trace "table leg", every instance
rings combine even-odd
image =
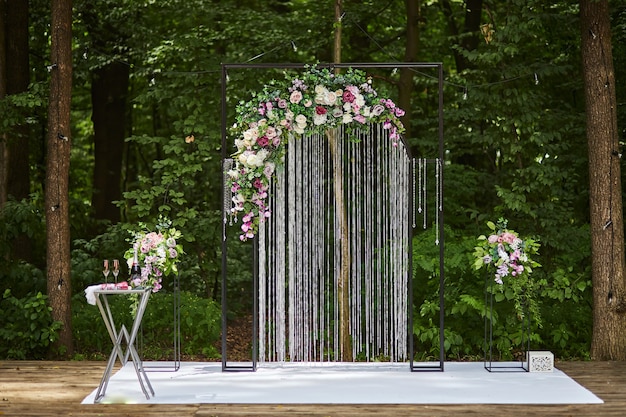
[[[106,295],[97,293],[96,298],[97,305],[99,309],[104,320],[105,325],[112,341],[118,340],[118,335],[113,317],[109,303]],[[123,350],[120,344],[116,346],[116,352],[123,366],[124,364],[125,366],[128,356],[124,354]]]
[[[104,396],[106,392],[111,375],[115,362],[117,356],[117,352],[121,349],[121,341],[125,338],[124,333],[128,334],[124,326],[116,339],[107,363],[107,365],[99,386],[96,392],[94,403],[99,403]]]
[[[112,372],[117,358],[118,358],[124,367],[129,358],[132,362],[141,388],[147,400],[156,394],[148,378],[143,366],[143,362],[138,353],[134,345],[145,311],[150,294],[150,291],[145,291],[139,295],[139,303],[130,334],[123,323],[118,332],[116,328],[107,298],[107,293],[96,293],[96,301],[113,344],[106,368],[95,396],[94,403],[99,403],[105,395]],[[121,343],[126,343],[127,347],[125,352]],[[116,294],[124,294],[120,292]]]

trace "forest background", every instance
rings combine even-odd
[[[552,350],[559,358],[592,358],[593,310],[589,159],[586,125],[580,13],[578,1],[505,1],[369,1],[343,0],[340,24],[336,21],[334,1],[146,0],[74,0],[72,19],[72,80],[69,180],[71,255],[71,322],[53,321],[46,294],[48,282],[45,195],[50,79],[56,65],[51,60],[50,2],[42,0],[1,1],[3,55],[7,81],[0,95],[0,131],[3,143],[3,180],[0,232],[0,357],[15,358],[69,357],[82,358],[102,357],[110,345],[96,308],[86,304],[83,289],[101,280],[101,259],[120,259],[129,246],[129,231],[142,222],[154,226],[160,213],[168,216],[183,234],[185,254],[181,262],[183,352],[190,357],[219,358],[222,217],[221,63],[312,63],[333,61],[333,37],[338,26],[342,29],[342,62],[442,62],[444,67],[445,213],[445,349],[447,359],[470,359],[482,357],[485,271],[474,271],[473,250],[479,235],[489,233],[485,222],[507,217],[510,228],[541,241],[540,267],[534,271],[542,320],[531,328],[533,349]],[[373,72],[379,89],[406,110],[407,142],[414,156],[434,157],[437,146],[437,82],[429,73]],[[430,230],[415,232],[413,277],[416,288],[414,338],[421,360],[436,357],[439,344],[437,276],[438,250]],[[610,9],[619,146],[623,146],[626,58],[626,1],[612,1]],[[149,356],[160,357],[171,345],[171,284],[166,283],[164,292],[154,297],[144,333]],[[494,326],[495,344],[504,359],[519,354],[520,325],[504,299]],[[229,111],[273,78],[282,78],[279,72],[250,70],[230,74]],[[250,273],[229,275],[231,318],[244,317],[250,309]],[[244,250],[231,262],[246,264],[250,255]],[[65,330],[72,335],[59,344],[59,333]],[[621,355],[626,349],[626,340],[621,337]]]

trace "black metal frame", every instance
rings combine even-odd
[[[422,362],[418,364],[414,363],[413,321],[412,248],[412,239],[409,240],[409,266],[407,276],[409,292],[408,312],[409,356],[409,362],[411,372],[431,371],[443,371],[445,358],[444,339],[444,222],[443,205],[439,206],[439,305],[440,309],[439,322],[439,362]],[[254,296],[252,335],[252,357],[248,364],[241,363],[229,365],[227,353],[227,294],[226,290],[227,272],[227,240],[225,235],[222,244],[222,371],[256,371],[258,358],[258,297]],[[346,69],[350,68],[365,69],[369,68],[384,69],[392,69],[407,68],[411,69],[434,68],[438,70],[438,140],[439,148],[438,157],[442,164],[440,172],[441,190],[441,198],[443,202],[443,170],[444,152],[443,129],[443,63],[413,63],[397,62],[395,63],[336,63],[316,64],[320,67]],[[226,96],[228,69],[305,69],[307,64],[249,63],[239,64],[222,64],[221,73],[221,107],[222,123],[221,127],[222,141],[222,161],[229,159],[227,139],[227,103]],[[258,275],[257,254],[258,240],[254,237],[253,294],[258,294]],[[412,223],[413,214],[411,209],[409,225],[409,236],[413,236]],[[410,178],[409,186],[412,190],[414,178]],[[412,206],[413,194],[409,192]]]
[[[490,372],[529,372],[528,363],[525,358],[518,363],[508,364],[507,363],[494,365],[493,358],[493,318],[494,296],[493,294],[494,282],[492,275],[488,273],[485,282],[485,305],[488,309],[484,321],[484,368]],[[522,320],[522,347],[526,342],[526,357],[530,349],[530,338],[531,334],[530,329],[531,325],[528,311],[526,311]]]

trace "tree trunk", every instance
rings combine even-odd
[[[339,147],[338,133],[338,129],[328,129],[326,133],[329,143],[333,166],[333,183],[335,202],[336,218],[338,221],[338,226],[335,232],[340,234],[341,254],[340,270],[334,272],[338,274],[337,281],[337,296],[339,303],[340,338],[341,360],[349,363],[353,360],[350,330],[350,271],[351,257],[347,213],[343,187],[344,176],[343,175],[342,162],[339,158],[338,145]]]
[[[71,52],[72,30],[72,0],[60,0],[52,2],[51,47],[51,73],[48,118],[46,187],[45,194],[47,245],[47,288],[53,319],[63,323],[56,346],[61,355],[68,356],[73,355],[73,345],[71,321],[70,242],[69,211],[69,192],[68,188],[71,140],[70,133],[70,113],[72,78],[72,57]]]
[[[92,204],[96,219],[105,219],[115,223],[120,221],[120,209],[112,202],[121,199],[121,173],[124,147],[127,94],[129,82],[129,68],[125,63],[113,62],[95,71],[93,75],[91,88],[93,113],[92,118],[95,133],[94,146],[95,159]]]
[[[6,95],[18,94],[27,91],[30,82],[29,53],[29,7],[28,0],[11,0],[6,7],[5,39],[6,45]],[[6,136],[6,194],[18,201],[29,197],[30,191],[29,136],[29,128],[26,123],[22,123],[11,129],[11,133]],[[12,243],[12,256],[16,259],[22,259],[32,263],[32,246],[30,238],[22,233]]]
[[[21,93],[27,91],[30,80],[29,61],[28,0],[11,0],[7,8],[6,35],[6,70],[6,94],[9,95]],[[8,194],[13,196],[18,200],[28,197],[30,192],[28,125],[24,124],[14,129],[15,137],[10,137],[7,144],[9,153],[8,168]]]
[[[334,271],[339,274],[338,279],[338,287],[337,289],[340,309],[339,313],[340,327],[340,335],[341,341],[340,345],[342,361],[350,362],[353,360],[350,330],[349,278],[350,266],[350,246],[346,208],[343,196],[343,171],[341,167],[341,162],[338,158],[337,152],[337,129],[332,129],[327,131],[327,135],[332,155],[333,167],[333,177],[335,201],[335,210],[340,211],[337,215],[339,219],[339,232],[341,235],[341,258],[340,271]],[[335,26],[333,56],[335,63],[341,63],[341,36],[342,0],[335,0]],[[334,72],[336,73],[340,72],[338,68]]]
[[[482,0],[467,0],[465,3],[465,18],[462,32],[460,32],[454,18],[454,14],[450,0],[442,0],[441,4],[443,9],[443,12],[448,21],[448,27],[452,36],[458,39],[458,45],[469,52],[476,49],[480,38],[479,33],[482,11]],[[468,60],[456,50],[453,50],[457,72],[461,72],[471,66]]]
[[[593,307],[593,334],[591,344],[591,357],[596,360],[626,360],[626,322],[624,315],[626,308],[626,298],[624,280],[624,241],[620,154],[617,126],[615,80],[613,64],[608,0],[580,2],[581,15],[582,59],[586,99],[586,117],[589,160],[590,192],[590,217],[592,253]]]
[[[417,59],[419,44],[420,0],[405,0],[406,13],[407,18],[406,44],[404,62],[415,62]],[[398,106],[405,111],[405,115],[401,118],[406,130],[405,137],[411,137],[411,97],[413,93],[413,79],[414,69],[410,68],[402,68],[400,71]]]
[[[6,18],[7,0],[0,0],[0,100],[4,99],[6,95],[6,39]],[[8,173],[7,169],[8,153],[6,142],[7,138],[6,134],[0,133],[0,210],[3,208],[7,200],[7,177]]]

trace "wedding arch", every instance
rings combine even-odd
[[[444,243],[443,199],[443,72],[441,63],[334,64],[309,65],[301,64],[222,64],[222,151],[224,178],[224,223],[222,249],[222,371],[255,371],[259,362],[343,362],[383,360],[409,363],[411,371],[443,371],[444,351],[443,265]],[[404,113],[392,100],[378,96],[367,69],[389,70],[434,71],[438,87],[438,154],[433,157],[413,158],[403,136],[404,130],[400,118]],[[422,228],[432,227],[439,250],[439,361],[416,363],[413,330],[413,260],[412,236],[419,223]],[[228,310],[229,250],[232,245],[247,246],[252,253],[252,313],[250,362],[228,361]],[[241,69],[264,70],[285,70],[285,81],[269,81],[247,101],[237,105],[236,121],[229,130],[228,84],[230,72]]]

